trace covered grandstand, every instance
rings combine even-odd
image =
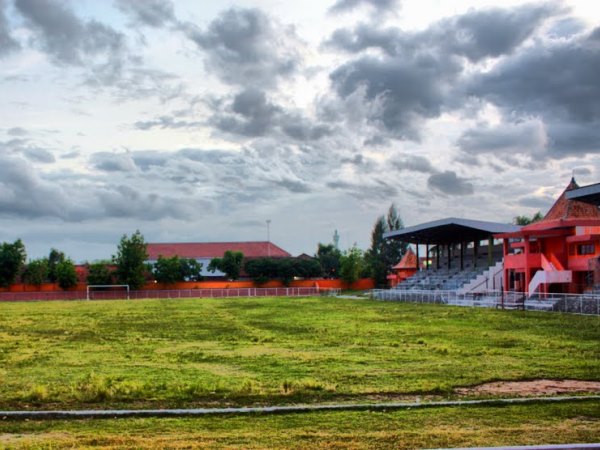
[[[374,293],[374,297],[387,300],[437,302],[478,306],[518,306],[529,309],[549,309],[588,314],[600,314],[600,190],[600,183],[580,188],[573,179],[542,220],[524,227],[508,224],[453,218],[442,219],[386,233],[385,237],[413,244],[416,249],[416,260],[419,260],[419,250],[424,248],[427,264],[391,289]]]

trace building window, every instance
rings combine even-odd
[[[595,245],[593,244],[582,244],[578,246],[578,254],[581,255],[591,255],[595,253]]]

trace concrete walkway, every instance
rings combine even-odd
[[[588,396],[536,397],[474,400],[441,401],[433,402],[390,402],[367,404],[327,404],[283,406],[225,408],[171,409],[108,410],[56,410],[20,411],[0,411],[0,420],[44,420],[67,419],[109,418],[164,417],[227,415],[284,414],[332,411],[384,411],[447,407],[494,406],[511,404],[548,403],[600,400],[600,395]]]

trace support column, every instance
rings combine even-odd
[[[529,236],[525,236],[524,246],[525,260],[525,265],[524,284],[523,290],[524,292],[528,292],[528,287],[531,280],[530,279],[530,268],[529,264],[530,248],[530,243]]]
[[[478,240],[474,240],[473,243],[473,264],[474,268],[477,268],[478,251],[479,247],[479,242]]]
[[[440,265],[440,244],[437,244],[436,247],[436,267],[439,271]]]
[[[416,251],[417,267],[417,271],[420,271],[420,263],[419,248],[419,244],[417,241],[416,246]]]
[[[509,289],[509,272],[504,265],[503,272],[503,287],[504,291],[508,291]],[[504,238],[506,239],[503,239],[503,258],[506,263],[507,257],[506,259],[508,252],[508,239]],[[488,258],[491,259],[491,255],[490,251],[491,245],[491,237],[488,241],[488,251],[489,253]]]
[[[463,271],[464,269],[464,246],[465,248],[464,242],[460,242],[460,270]]]
[[[427,243],[426,246],[426,269],[428,272],[429,268],[429,243]]]
[[[450,270],[451,266],[451,255],[450,244],[447,244],[447,269]]]
[[[488,240],[488,266],[491,266],[493,261],[492,255],[493,249],[493,237],[491,234]],[[504,252],[505,257],[507,253],[506,247],[507,245],[507,239],[504,239],[504,247],[505,245]]]

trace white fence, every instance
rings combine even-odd
[[[538,295],[528,298],[520,292],[484,291],[486,292],[461,294],[455,291],[449,291],[382,289],[375,289],[370,291],[372,298],[384,301],[389,301],[419,303],[432,303],[476,307],[491,307],[511,309],[517,308],[527,310],[550,311],[588,315],[600,315],[600,294],[558,294]]]

